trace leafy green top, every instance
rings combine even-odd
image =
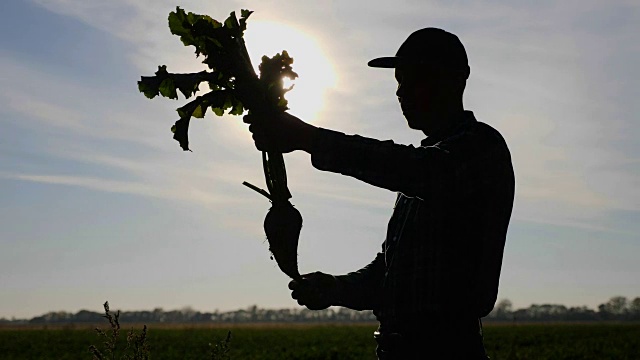
[[[159,95],[173,99],[178,99],[178,90],[188,99],[195,95],[201,83],[206,82],[211,91],[198,97],[176,110],[180,118],[172,128],[174,139],[178,141],[183,150],[189,150],[188,137],[188,130],[191,117],[203,118],[209,107],[217,116],[223,116],[228,109],[230,115],[242,115],[246,108],[250,112],[265,112],[284,111],[288,109],[285,93],[292,89],[283,87],[283,77],[294,79],[298,76],[291,68],[293,60],[286,51],[271,57],[263,56],[259,69],[260,77],[256,75],[247,52],[243,37],[251,11],[242,9],[239,21],[234,12],[222,23],[206,15],[187,13],[178,6],[175,12],[170,13],[168,20],[171,33],[178,36],[185,46],[195,46],[196,57],[203,56],[203,62],[211,71],[204,70],[200,72],[183,74],[169,73],[164,65],[160,66],[154,76],[142,77],[138,84],[139,91],[149,98],[153,98]]]

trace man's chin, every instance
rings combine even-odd
[[[422,129],[419,124],[415,124],[410,122],[408,122],[408,127],[414,130],[419,130],[421,131]]]
[[[424,126],[423,119],[420,117],[414,114],[410,114],[404,113],[405,117],[407,121],[409,128],[416,130],[422,130]]]

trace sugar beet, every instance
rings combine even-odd
[[[273,203],[266,216],[264,222],[264,228],[269,244],[269,249],[273,255],[279,267],[285,274],[294,279],[300,279],[297,261],[297,253],[299,237],[302,226],[302,217],[299,211],[288,201],[281,201]]]

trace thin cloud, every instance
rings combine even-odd
[[[127,194],[179,201],[185,201],[196,202],[206,204],[218,204],[235,202],[238,199],[217,197],[210,193],[203,192],[196,189],[165,189],[153,187],[141,182],[122,181],[105,179],[92,177],[37,174],[0,173],[0,178],[50,184],[74,186],[95,190],[107,192]]]
[[[6,90],[0,93],[0,104],[6,111],[9,110],[16,114],[23,116],[36,118],[41,121],[40,125],[51,126],[69,130],[79,131],[85,127],[82,121],[83,116],[79,112],[51,102],[43,101],[18,90],[14,89],[10,91]]]

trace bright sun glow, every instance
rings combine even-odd
[[[271,57],[285,49],[294,60],[292,67],[299,76],[295,81],[290,82],[285,79],[285,86],[295,85],[293,89],[285,95],[289,102],[290,112],[306,121],[315,121],[323,107],[325,92],[336,84],[336,75],[330,61],[323,52],[317,41],[307,34],[297,29],[280,23],[261,21],[249,21],[247,29],[244,36],[253,65],[257,68],[263,55]]]

